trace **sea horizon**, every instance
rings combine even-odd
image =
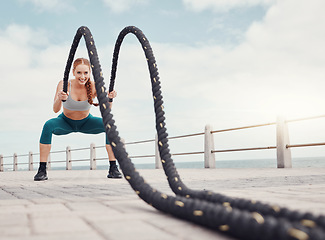
[[[266,158],[268,159],[255,159],[233,160],[216,160],[216,168],[270,168],[277,168],[277,163],[276,159]],[[292,158],[292,168],[310,168],[314,167],[321,168],[325,168],[325,156],[323,157],[304,157]],[[204,168],[204,161],[188,161],[186,162],[174,162],[175,166],[180,169],[185,168],[193,168],[195,169]],[[155,169],[155,163],[138,163],[134,162],[135,168],[140,169]],[[82,165],[72,165],[72,170],[89,170],[90,168],[89,164]],[[55,162],[52,162],[50,170],[65,170],[66,168],[65,163],[60,166],[56,166]],[[108,169],[108,164],[98,164],[96,167],[97,170],[103,170]],[[27,171],[28,169],[26,165],[23,167],[19,167],[17,171]],[[3,171],[12,171],[12,167],[6,167]],[[36,167],[33,169],[36,170]]]

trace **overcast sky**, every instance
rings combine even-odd
[[[325,0],[165,0],[83,0],[13,0],[1,2],[0,9],[1,92],[0,97],[0,154],[7,156],[14,153],[25,154],[30,151],[37,152],[40,133],[45,120],[58,116],[51,110],[57,82],[62,79],[67,56],[76,30],[83,25],[89,27],[94,37],[107,86],[109,82],[111,61],[115,41],[120,31],[130,24],[141,29],[150,41],[156,58],[161,80],[169,136],[202,132],[206,124],[211,124],[214,130],[270,122],[274,122],[280,113],[289,119],[313,116],[325,114],[325,27]],[[154,119],[149,75],[142,49],[134,36],[128,36],[122,46],[116,82],[117,95],[112,110],[121,136],[127,142],[155,138]],[[275,131],[273,127],[265,130],[255,130],[215,136],[216,149],[275,145]],[[291,143],[324,142],[325,119],[289,126]],[[91,141],[99,145],[104,145],[104,135],[88,136],[80,134],[73,134],[68,136],[53,137],[53,150],[63,150],[68,144],[74,148],[89,146]],[[232,159],[274,157],[274,153],[251,152],[219,155],[218,159]],[[319,147],[305,152],[296,152],[296,156],[323,156],[324,148]],[[171,152],[181,152],[187,146],[194,151],[203,150],[201,139],[198,146],[179,142],[180,148]],[[82,40],[76,56],[87,57],[85,46]],[[92,107],[92,115],[101,116],[98,108]]]

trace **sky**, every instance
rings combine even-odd
[[[272,122],[276,121],[277,116],[282,115],[288,120],[325,114],[325,50],[324,46],[325,38],[325,1],[321,0],[168,0],[164,1],[152,0],[65,0],[13,0],[0,2],[0,52],[1,85],[0,106],[0,154],[11,157],[13,153],[26,154],[30,151],[37,153],[40,133],[46,120],[58,116],[51,110],[57,84],[63,77],[64,68],[74,35],[80,26],[87,26],[93,34],[107,87],[109,82],[112,57],[115,41],[119,33],[124,27],[132,25],[141,29],[151,44],[158,66],[166,115],[167,129],[169,136],[203,132],[205,125],[210,124],[214,130]],[[127,36],[121,48],[116,83],[117,97],[114,101],[112,111],[120,136],[129,142],[154,138],[155,134],[153,107],[149,74],[142,49],[134,36]],[[224,149],[275,145],[275,126],[215,135],[215,149]],[[289,125],[290,143],[324,142],[325,118]],[[63,150],[68,145],[73,148],[86,147],[93,141],[97,146],[104,145],[104,135],[92,135],[73,134],[66,136],[53,136],[53,150]],[[217,160],[231,159],[275,158],[274,150],[219,154]],[[203,139],[194,139],[192,143],[182,139],[176,143],[170,142],[171,152],[203,151]],[[293,157],[324,156],[324,147],[293,150]],[[154,153],[151,146],[140,146],[127,149],[132,154]],[[78,49],[76,57],[88,57],[83,39]],[[91,114],[101,116],[98,108],[92,107]]]

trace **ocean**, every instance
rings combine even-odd
[[[277,164],[276,159],[247,159],[245,160],[222,160],[224,161],[218,160],[216,162],[216,168],[276,168]],[[292,167],[295,168],[325,168],[325,157],[307,157],[303,158],[292,158]],[[192,162],[175,162],[176,168],[204,168],[204,161],[194,161]],[[136,168],[141,169],[154,169],[156,164],[152,163],[135,163],[134,164]],[[89,170],[89,164],[84,166],[72,166],[73,170]],[[97,165],[97,170],[103,170],[108,168],[108,165]],[[51,170],[64,170],[66,167],[54,167],[53,164]]]
[[[230,160],[216,161],[216,168],[276,168],[277,164],[276,159],[247,159],[245,160]],[[319,167],[325,167],[325,157],[316,157],[312,158],[297,158],[292,160],[292,167],[295,168]],[[176,168],[204,168],[204,161],[200,162],[176,162],[175,164]],[[156,165],[152,164],[135,164],[136,167],[140,169],[154,169]]]
[[[216,160],[216,168],[276,168],[277,164],[276,159],[248,159],[244,160]],[[303,157],[299,158],[292,158],[292,168],[325,168],[325,157]],[[176,161],[175,164],[176,168],[182,169],[183,168],[193,168],[195,169],[204,168],[204,161],[179,162]],[[154,169],[156,164],[152,163],[138,163],[137,164],[135,160],[133,163],[137,169]],[[89,164],[85,162],[82,166],[79,162],[78,165],[74,165],[72,162],[72,170],[89,170]],[[51,166],[51,170],[65,170],[65,164],[61,163],[60,164],[53,162]],[[108,164],[98,164],[97,167],[98,170],[103,170],[108,169]],[[18,166],[18,171],[24,171],[28,170],[27,164],[23,164],[20,166]],[[4,171],[12,171],[12,166],[8,165],[4,167]],[[34,165],[38,167],[38,162]]]

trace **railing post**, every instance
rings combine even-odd
[[[212,132],[212,128],[211,125],[206,125],[205,128],[205,133],[204,152],[204,164],[205,168],[214,168],[216,167],[215,160],[215,154],[211,152],[214,150],[214,140]]]
[[[66,170],[70,170],[72,169],[71,154],[71,148],[72,147],[68,146],[66,148]]]
[[[17,153],[14,153],[13,158],[13,171],[17,171],[18,169],[18,160]]]
[[[29,153],[29,171],[33,171],[33,154],[31,150]]]
[[[90,170],[96,170],[96,150],[95,145],[96,144],[92,143],[90,145]]]
[[[158,146],[158,136],[156,133],[155,138],[155,168],[157,169],[161,169],[163,168],[162,165],[161,159]]]
[[[3,156],[1,153],[0,158],[0,172],[3,172],[4,171],[3,162]]]
[[[292,166],[291,154],[291,150],[286,146],[289,145],[289,136],[287,124],[283,116],[278,116],[277,119],[276,131],[277,133],[277,167],[280,168],[291,168]]]

